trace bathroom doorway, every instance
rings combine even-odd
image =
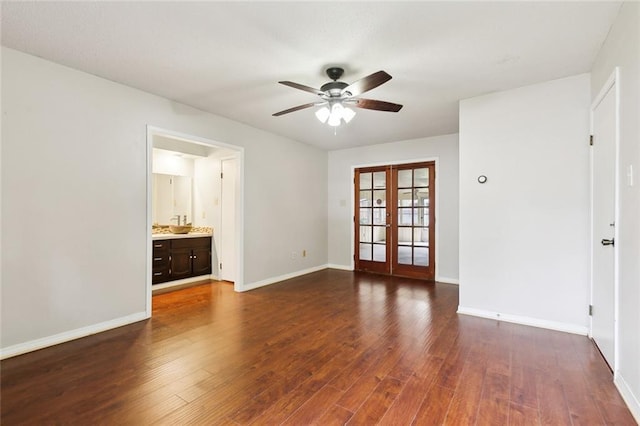
[[[152,284],[152,269],[153,265],[152,240],[159,237],[152,233],[152,227],[174,224],[175,218],[180,217],[184,225],[191,225],[195,228],[212,230],[211,259],[211,274],[197,278],[232,281],[236,291],[242,291],[242,267],[243,263],[241,255],[242,222],[235,219],[242,217],[242,180],[244,152],[243,148],[203,138],[149,126],[147,130],[148,163],[147,168],[147,248],[147,314],[151,316],[151,303],[153,290],[160,287]],[[167,196],[158,196],[158,182],[163,182],[168,175],[172,182],[182,181],[191,189],[180,197],[180,204],[174,193],[171,204],[165,203],[161,209],[157,200],[166,200]],[[179,280],[160,284],[163,288],[185,284]],[[180,208],[178,215],[172,209]],[[179,189],[174,185],[173,191]]]

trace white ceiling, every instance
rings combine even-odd
[[[458,132],[458,100],[589,71],[619,9],[620,2],[188,2],[145,2],[2,2],[2,45],[50,60],[302,142],[329,149],[375,144]],[[345,67],[344,82],[351,83],[381,69],[387,71],[394,79],[362,96],[405,105],[399,113],[359,110],[351,123],[336,130],[318,122],[312,108],[273,118],[273,112],[317,100],[315,95],[278,84],[278,80],[288,80],[318,88],[328,80],[323,70],[331,64]]]

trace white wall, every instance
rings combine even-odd
[[[1,348],[5,355],[143,318],[146,300],[147,206],[147,152],[146,125],[244,147],[244,289],[268,279],[327,264],[327,156],[326,152],[106,80],[2,47],[2,301]],[[291,258],[291,247],[306,248],[308,254],[304,261]]]
[[[465,100],[460,102],[460,312],[507,319],[586,334],[588,321],[589,287],[589,152],[588,144],[590,91],[588,74],[576,76]],[[478,175],[487,175],[488,183],[478,184]]]
[[[619,219],[617,225],[619,235],[616,243],[619,255],[619,352],[616,376],[616,383],[636,418],[640,422],[640,211],[640,124],[640,2],[626,2],[622,6],[618,16],[593,66],[591,88],[592,97],[596,96],[616,67],[620,67],[619,81],[620,89],[620,113],[619,180],[620,184],[619,199]],[[627,173],[629,166],[633,167],[635,174],[634,186],[628,186]]]
[[[426,138],[396,142],[329,152],[329,204],[328,208],[329,222],[329,264],[335,267],[351,269],[353,265],[353,175],[353,169],[360,166],[405,163],[426,159],[438,159],[438,168],[436,172],[437,198],[436,211],[436,280],[457,283],[458,279],[458,134]]]
[[[158,149],[153,149],[152,154],[152,173],[156,173],[179,176],[194,177],[194,159],[180,157],[171,152]]]
[[[211,156],[194,160],[194,189],[193,193],[194,197],[194,225],[199,226],[204,226],[216,228],[219,224],[220,212],[220,191],[221,183],[220,174],[221,170],[220,159],[215,157],[215,154]]]

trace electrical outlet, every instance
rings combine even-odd
[[[291,254],[291,259],[294,260],[295,260],[297,256],[297,252],[296,251],[292,251]]]

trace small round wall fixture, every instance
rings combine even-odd
[[[483,184],[487,182],[487,177],[484,175],[479,175],[477,179],[480,184]]]

